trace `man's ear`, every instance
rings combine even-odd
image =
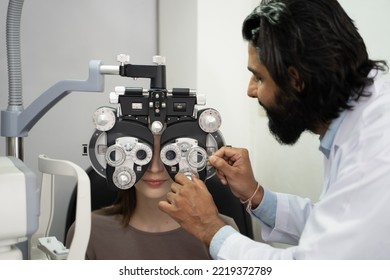
[[[303,91],[303,90],[305,86],[304,82],[300,80],[299,73],[297,69],[295,67],[291,66],[289,68],[288,66],[288,71],[290,78],[290,82],[291,86],[299,92]]]

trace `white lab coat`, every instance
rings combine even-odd
[[[296,196],[277,193],[277,207],[275,228],[270,228],[263,224],[262,233],[264,240],[291,244],[295,245],[285,249],[278,249],[263,243],[253,241],[237,233],[230,235],[224,242],[216,256],[220,259],[390,259],[390,83],[377,76],[374,85],[367,88],[373,95],[368,98],[362,98],[352,111],[347,112],[345,117],[338,130],[331,148],[329,159],[325,158],[325,174],[323,191],[318,202],[313,205],[310,201]]]

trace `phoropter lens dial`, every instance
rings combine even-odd
[[[160,152],[160,157],[162,161],[165,165],[172,166],[173,166],[179,163],[181,155],[181,152],[179,147],[175,144],[168,144],[163,147]]]
[[[190,166],[197,169],[199,171],[206,167],[207,161],[207,153],[202,147],[196,146],[191,148],[187,155],[187,161]]]
[[[108,147],[106,152],[105,157],[107,164],[113,167],[116,167],[121,165],[125,162],[126,158],[126,153],[124,149],[119,145],[116,144],[109,147]]]
[[[141,143],[137,143],[131,152],[131,156],[134,162],[135,163],[142,166],[147,164],[151,161],[153,153],[152,154],[152,150],[148,145]]]
[[[135,183],[136,179],[136,175],[134,171],[126,166],[122,166],[115,169],[115,171],[113,174],[113,181],[116,186],[121,189],[124,190],[131,188]]]

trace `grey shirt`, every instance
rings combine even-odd
[[[181,228],[176,229],[171,231],[154,233],[140,231],[130,226],[123,227],[121,223],[120,216],[110,216],[92,213],[92,218],[91,233],[86,255],[86,259],[98,259],[103,260],[114,259],[119,260],[123,259],[130,260],[181,259],[185,260],[204,259],[210,259],[208,248],[199,240]],[[73,237],[75,224],[73,224],[68,232],[66,242],[66,247],[69,248]]]

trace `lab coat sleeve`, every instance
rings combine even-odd
[[[277,197],[276,201],[275,226],[271,227],[263,222],[264,218],[264,210],[262,213],[260,206],[251,213],[257,218],[258,218],[261,224],[261,231],[263,240],[271,242],[275,242],[293,245],[297,244],[307,219],[310,214],[312,208],[312,204],[309,199],[287,194],[274,193]]]
[[[390,221],[386,216],[390,211],[390,193],[389,189],[390,175],[390,146],[381,148],[372,145],[370,149],[360,152],[342,148],[337,152],[344,158],[343,163],[339,165],[337,178],[331,184],[326,193],[312,209],[308,206],[304,206],[305,211],[309,211],[306,207],[310,209],[310,216],[305,220],[305,214],[298,219],[290,219],[295,215],[287,211],[299,211],[300,200],[282,195],[278,199],[278,211],[275,228],[262,229],[268,234],[268,240],[281,241],[293,241],[300,236],[299,241],[296,245],[285,249],[276,248],[263,243],[254,241],[236,232],[230,233],[221,244],[219,250],[213,257],[217,259],[255,259],[259,260],[290,259],[390,259],[390,243],[388,235],[390,231]],[[305,228],[299,226],[306,221]],[[365,156],[373,157],[366,161]]]
[[[239,259],[241,260],[245,259],[268,260],[279,260],[284,259],[286,260],[293,259],[293,256],[295,247],[284,249],[275,248],[267,244],[255,241],[237,232],[229,234],[217,254],[212,256],[214,259],[218,259],[222,260],[227,259]]]
[[[265,215],[275,216],[273,213],[261,210],[264,205],[260,205],[252,212],[254,216],[258,218],[262,225],[262,234],[264,240],[278,242],[288,244],[297,244],[298,240],[311,209],[311,204],[309,200],[290,195],[286,195],[278,193],[271,194],[276,195],[277,199],[275,227],[272,228],[261,221],[261,215]],[[231,227],[227,226],[218,231],[213,238],[210,247],[210,253],[214,259],[290,259],[294,258],[295,247],[284,249],[275,248],[267,244],[254,241],[240,234]]]

